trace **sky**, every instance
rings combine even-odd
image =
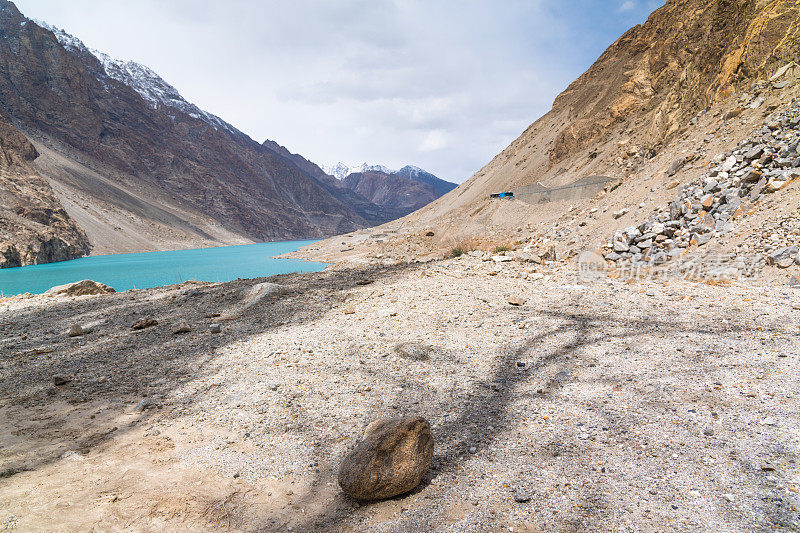
[[[364,162],[398,168],[410,163],[446,179],[459,183],[470,177],[549,109],[556,95],[589,67],[610,44],[631,27],[645,21],[650,12],[665,2],[654,0],[223,0],[139,0],[135,2],[104,0],[14,0],[23,14],[65,29],[89,46],[119,59],[134,60],[153,69],[189,101],[227,121],[260,142],[269,138],[319,164],[345,163],[354,166]]]

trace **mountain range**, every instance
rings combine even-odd
[[[339,180],[342,186],[366,198],[371,202],[393,212],[396,218],[406,215],[424,206],[456,188],[456,184],[443,180],[419,167],[408,165],[398,170],[392,170],[382,165],[370,165],[365,163],[357,167],[350,167],[340,162],[334,165],[322,167],[325,172]]]
[[[0,0],[0,115],[31,142],[38,156],[25,163],[49,184],[69,223],[83,231],[94,253],[117,253],[265,241],[323,237],[385,222],[404,213],[371,201],[322,171],[318,166],[269,139],[260,144],[222,119],[185,100],[178,91],[149,68],[133,62],[120,61],[85,46],[80,40],[57,28],[25,18],[11,1]],[[30,248],[32,235],[4,232],[0,240],[6,248]],[[87,248],[78,246],[60,259],[84,254]],[[46,260],[23,254],[22,264]],[[402,186],[412,186],[409,180],[398,185],[397,193],[403,195]]]

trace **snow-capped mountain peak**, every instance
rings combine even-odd
[[[206,112],[185,100],[177,90],[151,69],[133,61],[126,61],[115,59],[100,51],[86,47],[82,41],[61,29],[39,20],[33,20],[37,25],[52,32],[62,46],[73,51],[89,53],[95,57],[103,68],[105,76],[126,85],[135,91],[154,109],[160,106],[165,106],[177,109],[195,118],[202,120],[216,129],[221,128],[233,133],[233,127],[215,115]]]
[[[370,165],[364,162],[358,169],[357,171],[362,173],[367,172],[381,172],[387,174],[392,174],[396,171],[390,169],[383,165]]]
[[[350,167],[342,162],[339,162],[333,165],[321,165],[322,170],[327,174],[334,177],[339,180],[341,180],[351,173]]]
[[[55,36],[61,45],[69,49],[83,51],[88,51],[88,49],[80,39],[67,33],[63,30],[38,19],[31,19],[32,22],[44,29],[51,31]]]
[[[341,180],[353,173],[378,172],[389,174],[393,174],[397,172],[383,165],[371,165],[367,163],[364,163],[358,166],[350,166],[342,162],[339,162],[333,165],[322,165],[321,168],[327,174]]]

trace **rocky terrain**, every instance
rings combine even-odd
[[[217,284],[193,283],[116,294],[91,284],[0,300],[0,441],[0,523],[6,530],[49,530],[56,515],[64,530],[399,531],[800,531],[800,400],[798,380],[800,298],[800,181],[797,177],[800,103],[797,57],[798,2],[673,0],[624,36],[557,100],[554,109],[466,184],[402,220],[320,241],[298,254],[337,263],[323,272]],[[403,416],[419,461],[407,471],[398,467],[392,454],[376,454],[377,438],[395,427]],[[383,475],[400,472],[402,493],[384,487]],[[600,189],[581,192],[589,177],[605,177]],[[570,190],[548,201],[530,190]],[[517,190],[514,199],[488,199],[489,192]],[[363,464],[377,457],[373,476],[364,476]],[[287,152],[297,169],[315,170]]]
[[[797,150],[800,139],[800,103],[794,101],[791,106],[783,107],[771,114],[750,137],[739,142],[736,150],[717,155],[712,161],[715,166],[694,181],[681,186],[679,195],[667,206],[661,206],[638,226],[630,226],[616,232],[607,247],[613,250],[604,257],[612,261],[629,261],[635,266],[656,266],[683,255],[690,246],[703,247],[715,239],[723,239],[737,228],[736,222],[765,203],[764,195],[775,195],[800,176],[800,155]],[[796,241],[795,227],[783,225],[768,233],[766,243],[739,244],[739,251],[749,254],[762,252],[769,263],[785,268],[800,263],[799,248],[788,240]],[[676,159],[666,173],[671,176],[676,174],[693,156]],[[754,95],[751,101],[743,103],[756,109],[763,104],[764,97]],[[728,258],[735,262],[737,253],[732,253]],[[619,211],[614,214],[619,218],[626,213]],[[790,217],[782,222],[792,222]]]
[[[39,155],[28,139],[7,122],[4,118],[0,116],[0,268],[37,264],[76,258],[89,253],[89,245],[85,234],[68,215],[47,181],[36,174],[29,165]]]
[[[408,260],[444,257],[459,249],[525,248],[545,252],[553,245],[561,259],[574,259],[583,249],[598,252],[620,267],[635,268],[667,265],[665,258],[698,253],[726,262],[743,253],[763,256],[794,245],[792,231],[798,224],[797,140],[800,133],[797,122],[800,69],[790,56],[798,14],[795,3],[749,3],[738,23],[749,28],[742,37],[732,40],[741,48],[729,61],[739,61],[739,74],[729,77],[726,91],[715,92],[698,107],[695,84],[655,85],[645,104],[599,131],[590,145],[574,147],[566,157],[551,157],[550,149],[557,141],[558,125],[583,109],[581,101],[573,101],[583,85],[598,84],[626,54],[643,54],[641,47],[632,49],[630,36],[662,25],[684,32],[679,39],[690,42],[697,36],[691,28],[702,27],[709,36],[708,19],[728,13],[729,5],[711,1],[699,7],[692,2],[671,2],[655,11],[643,28],[635,28],[611,47],[581,79],[556,100],[553,110],[535,123],[503,153],[456,190],[403,219],[319,243],[298,254],[304,257],[361,264],[381,261],[387,257]],[[662,101],[676,101],[673,112],[677,126],[655,137],[651,126],[659,120],[649,113]],[[644,56],[672,54],[674,34],[653,37]],[[610,181],[601,191],[580,185],[596,175]],[[745,66],[768,50],[776,50],[758,69]],[[515,199],[490,199],[490,193],[516,190]],[[698,55],[681,59],[686,69],[697,68]],[[556,202],[537,191],[565,191]],[[682,10],[686,22],[678,25],[665,24]],[[784,229],[761,236],[777,223]],[[711,62],[703,68],[719,70],[719,65]],[[790,266],[786,257],[781,256],[781,265]],[[625,83],[603,89],[624,88]],[[565,106],[575,109],[564,115]]]
[[[756,122],[760,125],[768,108],[791,100],[797,93],[798,23],[800,8],[795,1],[672,0],[653,12],[645,24],[632,28],[604,52],[591,68],[556,98],[552,110],[533,123],[523,134],[459,188],[405,218],[357,235],[400,233],[398,243],[433,230],[436,237],[416,242],[417,256],[452,248],[459,241],[495,239],[504,234],[510,241],[534,238],[560,223],[560,245],[567,248],[573,239],[581,246],[594,248],[606,243],[609,232],[629,226],[628,220],[599,215],[583,217],[584,226],[563,228],[573,214],[607,206],[636,212],[639,204],[661,199],[664,188],[672,179],[687,179],[681,171],[665,181],[665,173],[675,160],[699,150],[686,171],[707,163],[713,156],[734,150],[738,142],[750,135]],[[542,204],[520,195],[516,201],[489,200],[492,193],[542,187],[551,188],[568,187],[590,176],[605,176],[623,183],[601,197],[591,196],[559,203]],[[346,257],[337,248],[344,239],[337,238],[322,246],[323,255]],[[766,103],[753,109],[744,106],[761,96]],[[753,85],[776,77],[766,87],[756,90]],[[598,238],[604,233],[603,243],[579,241]]]
[[[797,290],[751,277],[722,284],[674,279],[599,278],[589,282],[558,262],[488,261],[466,254],[456,259],[419,264],[337,269],[321,273],[217,284],[190,283],[161,289],[92,296],[27,296],[0,302],[0,471],[0,524],[13,531],[49,529],[56,513],[62,529],[293,531],[792,531],[800,527],[800,474],[797,372]],[[337,481],[338,466],[371,421],[395,415],[421,415],[430,421],[434,446],[433,465],[420,487],[408,495],[364,505],[343,495]]]

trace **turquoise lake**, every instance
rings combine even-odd
[[[323,270],[328,264],[291,259],[276,259],[272,257],[296,250],[315,241],[310,240],[263,243],[259,244],[160,252],[96,256],[61,262],[16,268],[0,269],[0,294],[7,296],[25,293],[42,293],[54,286],[89,279],[106,284],[119,291],[157,287],[179,283],[190,280],[216,282],[230,281],[239,278],[255,278],[297,272],[317,272]]]

